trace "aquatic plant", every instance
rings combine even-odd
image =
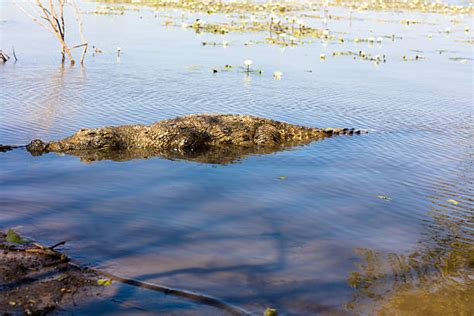
[[[184,22],[184,13],[181,14],[181,19],[179,23],[173,22],[173,16],[166,14],[165,25],[192,28],[198,33],[226,34],[232,32],[258,32],[267,34],[263,43],[285,46],[291,46],[312,43],[312,39],[305,42],[304,38],[319,39],[328,42],[333,41],[343,45],[349,40],[328,29],[327,22],[331,20],[356,20],[363,21],[368,18],[351,16],[353,11],[377,10],[386,11],[411,11],[432,12],[455,15],[462,14],[474,14],[473,6],[450,5],[439,2],[435,4],[411,0],[404,2],[394,2],[390,0],[383,0],[367,3],[363,1],[338,1],[312,2],[286,1],[282,3],[246,1],[240,0],[221,1],[217,2],[204,0],[103,0],[108,3],[127,3],[135,5],[127,10],[136,10],[140,6],[147,6],[168,11],[179,9],[185,12],[200,13],[199,17],[192,23]],[[357,37],[352,40],[356,43],[365,42],[372,45],[376,43],[380,46],[384,38],[390,38],[393,42],[396,38],[394,34],[390,36],[367,37]],[[329,6],[350,8],[349,16],[340,16],[328,13]],[[220,14],[231,20],[223,21],[213,21],[209,24],[202,20],[202,14],[214,15]],[[416,25],[424,22],[414,19],[392,20],[380,19],[378,20],[387,23],[402,23],[406,25]],[[325,29],[309,25],[301,18],[322,19]],[[110,12],[124,12],[123,7],[105,6]],[[248,46],[256,42],[246,41],[244,45]],[[325,15],[313,13],[323,10]]]
[[[410,0],[404,1],[382,0],[373,1],[355,0],[351,1],[343,0],[331,0],[328,4],[331,6],[336,6],[350,8],[359,11],[366,11],[370,10],[377,11],[397,11],[401,10],[408,11],[417,11],[434,13],[455,14],[468,14],[473,13],[473,6],[468,6],[456,5],[445,2],[437,1],[428,1]],[[417,23],[415,19],[408,22],[411,23]]]
[[[26,239],[22,238],[17,232],[12,229],[9,229],[5,237],[5,241],[16,244],[24,244],[27,242]]]
[[[249,59],[248,59],[244,61],[244,65],[246,66],[246,71],[249,72],[250,72],[250,67],[253,63],[253,61]]]
[[[278,314],[277,310],[273,308],[267,307],[265,311],[264,312],[264,316],[277,316]]]
[[[343,7],[351,9],[355,11],[365,11],[369,10],[380,11],[415,11],[450,14],[470,14],[474,12],[474,8],[470,6],[456,5],[441,1],[429,2],[414,0],[401,1],[385,0],[372,1],[356,0],[349,1],[345,0],[318,1],[306,2],[292,0],[283,2],[275,2],[271,1],[263,2],[239,0],[219,1],[197,0],[103,0],[100,2],[111,3],[127,3],[137,5],[143,5],[169,9],[183,9],[191,11],[209,14],[223,13],[225,14],[246,13],[250,12],[255,13],[267,12],[272,13],[274,17],[294,12],[313,11],[317,8],[330,6],[337,7]],[[289,20],[297,27],[298,18],[294,17]],[[336,17],[330,16],[331,19]]]

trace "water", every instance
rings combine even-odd
[[[0,47],[9,52],[14,45],[19,61],[0,66],[0,144],[25,144],[35,138],[46,140],[62,138],[83,127],[152,122],[190,113],[239,113],[256,115],[308,126],[352,127],[370,130],[368,135],[332,138],[282,152],[252,156],[224,165],[154,158],[122,162],[104,161],[85,163],[76,157],[51,154],[35,157],[21,149],[0,154],[0,229],[13,228],[46,244],[69,239],[65,252],[79,262],[129,277],[210,294],[259,314],[269,305],[284,314],[349,314],[412,309],[433,284],[450,284],[451,292],[437,306],[463,309],[469,313],[469,283],[472,279],[473,214],[472,47],[472,33],[463,31],[473,20],[466,16],[408,13],[356,12],[352,14],[365,20],[329,20],[327,27],[346,38],[397,35],[395,42],[385,37],[382,44],[323,42],[316,38],[312,43],[285,49],[271,44],[243,45],[247,40],[263,40],[262,33],[240,33],[223,35],[195,34],[193,30],[162,26],[167,13],[181,18],[180,12],[155,12],[145,7],[119,15],[84,15],[86,38],[104,53],[87,56],[85,67],[60,66],[55,38],[29,20],[11,1],[1,2]],[[166,296],[115,284],[102,301],[79,307],[78,313],[138,313],[217,314],[221,311]],[[386,55],[387,62],[378,64],[345,56],[332,57],[332,52],[349,51]],[[239,68],[248,57],[263,74],[246,76]],[[229,64],[236,67],[231,71],[213,74],[211,69]],[[204,45],[200,42],[229,40],[229,47]],[[424,22],[406,27],[399,21],[412,17]],[[348,15],[344,8],[330,7],[334,15]],[[417,54],[427,59],[403,62],[402,56],[413,57]],[[80,3],[89,12],[96,8],[94,3]],[[308,19],[314,26],[323,27],[322,19]],[[273,71],[282,71],[282,80],[273,80]],[[183,17],[190,24],[198,14]],[[116,57],[116,47],[121,47],[121,58]],[[319,57],[323,52],[328,57],[323,62]],[[465,63],[449,59],[460,57]],[[219,19],[202,15],[206,20]]]

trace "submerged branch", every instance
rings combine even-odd
[[[69,258],[62,253],[54,249],[64,244],[68,241],[61,241],[49,247],[33,242],[27,242],[18,235],[14,233],[20,243],[0,243],[0,248],[6,251],[21,252],[52,258],[54,260],[44,265],[45,267],[49,267],[65,263],[72,267],[76,268],[80,271],[89,271],[99,276],[101,275],[121,283],[133,286],[151,290],[186,299],[202,304],[218,308],[232,315],[249,315],[251,313],[241,308],[225,302],[215,297],[182,289],[179,289],[150,283],[124,277],[96,269],[90,268],[84,268],[78,265],[71,263]]]
[[[232,315],[249,315],[251,313],[239,307],[232,305],[212,296],[207,295],[193,292],[186,290],[168,287],[163,285],[159,285],[119,276],[110,273],[97,270],[92,270],[95,272],[103,275],[115,281],[133,286],[147,289],[163,293],[169,295],[173,295],[179,297],[185,298],[193,301],[199,303],[215,307],[223,310],[227,312]]]

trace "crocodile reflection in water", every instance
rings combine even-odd
[[[191,115],[158,122],[148,126],[142,125],[132,125],[86,129],[82,129],[75,134],[59,141],[45,142],[36,139],[26,147],[34,156],[49,152],[64,153],[79,156],[84,161],[107,160],[122,161],[157,156],[169,159],[183,159],[207,163],[227,164],[252,154],[266,154],[324,139],[333,135],[359,134],[364,132],[352,129],[313,128],[290,124],[253,116],[239,115],[203,114],[199,115]]]

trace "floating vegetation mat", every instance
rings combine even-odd
[[[319,8],[323,6],[345,7],[361,11],[369,10],[386,11],[417,11],[434,13],[455,14],[470,14],[474,13],[474,7],[471,5],[458,5],[440,2],[411,0],[412,1],[341,1],[337,0],[327,1],[313,1],[310,3],[295,1],[275,2],[271,1],[266,2],[238,1],[208,1],[200,0],[196,1],[178,0],[103,0],[104,3],[126,3],[130,4],[151,6],[159,8],[176,9],[183,9],[206,13],[210,14],[215,13],[241,13],[272,12],[278,14],[285,14],[298,11],[306,11]]]
[[[208,33],[222,35],[230,33],[264,33],[264,40],[256,42],[284,46],[292,46],[304,44],[310,44],[315,40],[344,44],[348,42],[374,44],[380,45],[384,39],[394,41],[402,37],[393,34],[381,34],[377,37],[355,36],[348,37],[344,32],[332,30],[327,23],[332,20],[369,21],[380,23],[398,23],[408,27],[419,24],[436,25],[436,22],[404,17],[399,20],[382,19],[382,16],[370,17],[359,13],[366,11],[403,12],[434,13],[452,16],[450,23],[455,24],[462,23],[463,17],[474,14],[474,7],[470,5],[455,5],[438,2],[406,1],[334,1],[305,3],[293,1],[287,2],[216,1],[156,0],[105,0],[99,2],[107,4],[98,6],[91,14],[121,15],[130,10],[138,11],[141,6],[155,9],[155,18],[158,18],[158,11],[166,12],[162,24],[168,27],[181,27],[185,29],[192,29],[197,33]],[[472,44],[472,38],[465,36],[454,41]],[[464,26],[464,33],[470,34],[470,26]],[[442,31],[445,35],[451,33],[451,28]],[[434,34],[426,34],[428,39],[432,38]],[[210,21],[203,20],[203,16],[208,16]],[[128,3],[132,6],[123,6]],[[246,45],[253,44],[247,41]]]

